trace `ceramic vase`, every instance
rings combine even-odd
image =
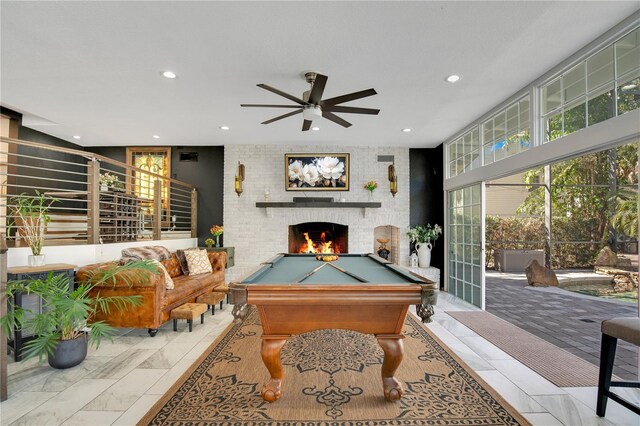
[[[37,266],[41,266],[45,265],[45,257],[44,253],[39,255],[28,255],[28,265],[31,267]]]
[[[417,243],[415,247],[417,251],[419,267],[426,268],[430,266],[431,255],[432,245],[429,241],[425,243]]]

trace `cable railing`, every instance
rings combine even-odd
[[[45,203],[48,207],[47,212],[48,218],[43,225],[46,245],[111,243],[132,241],[192,238],[197,235],[197,190],[193,185],[155,173],[128,165],[90,152],[7,138],[0,138],[0,233],[7,234],[7,244],[11,247],[27,246],[26,238],[32,219],[19,214],[19,207],[35,203]]]

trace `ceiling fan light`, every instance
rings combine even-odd
[[[316,105],[308,105],[310,106],[305,106],[303,110],[303,116],[305,120],[312,121],[315,119],[319,119],[322,115],[322,111],[320,106]]]

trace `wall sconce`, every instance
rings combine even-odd
[[[242,182],[244,181],[245,177],[245,166],[239,162],[238,161],[238,166],[237,173],[235,177],[235,191],[239,198],[243,191]]]
[[[394,165],[392,163],[388,168],[388,177],[390,184],[390,191],[394,198],[398,190],[397,176]]]

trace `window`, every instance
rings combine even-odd
[[[542,87],[542,110],[545,131],[544,142],[548,142],[586,127],[638,108],[640,103],[640,52],[639,47],[640,29],[637,29],[615,43],[600,50]]]
[[[529,94],[520,100],[510,105],[483,123],[482,127],[484,162],[484,166],[519,153],[528,150],[530,146],[530,122],[529,115],[530,107]]]
[[[137,147],[127,147],[127,164],[146,171],[132,171],[128,181],[128,187],[132,188],[135,195],[142,199],[149,200],[149,211],[153,212],[153,203],[155,191],[155,185],[158,175],[168,178],[170,177],[171,148]],[[162,204],[168,217],[169,195],[169,184],[165,179],[162,189]]]
[[[479,150],[479,132],[477,128],[468,132],[448,145],[449,177],[452,177],[465,172],[480,167]]]

